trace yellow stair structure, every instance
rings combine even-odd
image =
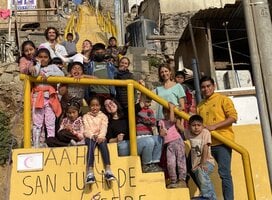
[[[10,200],[45,200],[49,199],[60,200],[80,200],[107,199],[148,200],[158,199],[165,200],[190,199],[188,188],[166,189],[165,184],[164,175],[162,172],[156,173],[142,173],[140,160],[138,156],[118,157],[116,144],[110,144],[109,149],[112,163],[111,167],[116,179],[107,183],[103,177],[103,165],[101,156],[97,149],[95,153],[95,169],[96,183],[89,185],[85,185],[87,146],[59,148],[31,149],[18,149],[13,151],[13,166],[11,178],[11,183]]]
[[[65,29],[64,35],[66,39],[66,34],[69,32],[74,33],[75,31],[78,32],[79,36],[80,36],[79,40],[77,44],[77,48],[78,52],[80,52],[82,45],[83,41],[87,39],[91,41],[94,44],[99,42],[105,44],[106,46],[108,42],[108,38],[112,36],[116,36],[116,28],[114,24],[111,19],[109,13],[105,18],[100,11],[96,10],[91,6],[87,3],[81,5],[79,5],[77,15],[73,14],[70,18]]]
[[[95,175],[98,183],[85,186],[84,182],[86,174],[87,154],[87,146],[71,147],[62,148],[26,149],[14,149],[12,157],[12,168],[10,194],[10,200],[45,200],[49,199],[68,200],[116,199],[159,200],[189,200],[190,197],[197,196],[199,193],[192,181],[189,182],[189,188],[166,189],[164,174],[160,172],[158,173],[142,173],[141,168],[141,162],[139,156],[118,157],[116,144],[109,144],[112,171],[117,178],[109,184],[104,180],[103,175],[104,169],[101,156],[96,149],[95,156]],[[245,125],[234,127],[237,142],[247,148],[252,159],[252,168],[256,199],[259,200],[271,200],[272,198],[270,190],[263,143],[261,135],[261,130],[259,125]],[[234,185],[235,199],[244,200],[248,200],[241,156],[237,152],[233,152],[232,171]],[[213,181],[218,199],[223,199],[220,180],[216,168],[211,176]],[[250,131],[250,137],[247,136]]]

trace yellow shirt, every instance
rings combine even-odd
[[[203,123],[206,125],[212,125],[220,122],[223,121],[229,117],[231,117],[237,120],[237,113],[234,107],[234,105],[231,99],[226,96],[216,93],[212,95],[207,99],[202,100],[197,107],[197,111],[199,115],[203,118]],[[234,141],[234,133],[232,127],[232,125],[228,126],[227,126],[214,130],[214,131],[229,139]],[[217,140],[213,139],[212,140],[212,144],[213,146],[221,144],[223,144]]]

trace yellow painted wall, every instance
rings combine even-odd
[[[48,149],[18,149],[13,151],[13,161],[11,180],[10,200],[44,200],[48,199],[55,200],[57,199],[62,200],[90,200],[95,194],[100,194],[101,199],[105,199],[148,200],[159,199],[163,200],[167,199],[171,200],[184,199],[189,199],[189,189],[166,189],[164,179],[163,173],[148,173],[142,174],[139,157],[117,157],[116,145],[111,144],[110,147],[112,166],[112,170],[118,181],[113,181],[110,187],[106,184],[103,178],[103,167],[100,155],[96,153],[95,175],[98,183],[91,186],[84,187],[84,182],[86,163],[86,147],[73,147]],[[44,152],[44,167],[42,171],[24,172],[17,172],[17,156],[20,154],[34,153],[33,152]]]
[[[263,140],[261,129],[260,125],[242,125],[240,126],[234,126],[235,136],[235,141],[247,149],[250,155],[251,163],[252,167],[253,179],[255,188],[256,198],[258,200],[271,200],[272,198],[267,166],[265,155]],[[245,186],[243,175],[243,170],[241,157],[238,153],[234,152],[233,154],[232,169],[235,191],[235,198],[240,200],[247,199],[244,184]]]
[[[263,140],[260,125],[241,125],[239,126],[234,126],[235,136],[235,141],[239,144],[247,149],[250,155],[253,177],[254,184],[256,196],[256,200],[271,200],[272,198],[269,182],[269,178],[268,173],[266,161]],[[240,154],[234,151],[233,150],[232,159],[232,174],[234,185],[234,192],[235,200],[247,200],[247,194],[245,181],[243,168],[242,161]],[[218,200],[223,200],[221,185],[221,181],[218,175],[217,166],[211,176],[213,181],[217,196]],[[190,195],[193,196],[200,194],[196,187],[192,181],[190,181]]]
[[[163,173],[141,173],[140,157],[117,157],[116,144],[109,144],[113,171],[118,181],[112,181],[112,185],[109,189],[103,178],[103,167],[100,155],[96,153],[95,173],[97,180],[97,184],[94,184],[90,187],[84,187],[84,181],[86,165],[86,147],[73,147],[48,149],[18,149],[13,151],[13,161],[11,179],[11,183],[10,200],[41,200],[49,199],[70,200],[89,199],[96,194],[100,194],[105,199],[118,199],[118,198],[130,200],[134,199],[151,200],[156,199],[160,200],[171,199],[175,200],[180,199],[189,199],[189,190],[185,189],[166,189],[164,179]],[[272,199],[265,156],[261,130],[259,125],[234,126],[236,142],[245,147],[249,152],[251,159],[254,185],[257,200],[270,200]],[[234,184],[235,199],[240,200],[247,200],[247,195],[241,156],[237,152],[233,152],[232,167],[232,172]],[[23,154],[34,153],[35,152],[43,152],[44,156],[44,167],[42,171],[24,172],[17,172],[17,156]],[[216,169],[212,176],[218,200],[222,200],[221,182]],[[190,196],[197,196],[199,192],[190,180]]]

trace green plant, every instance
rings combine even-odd
[[[9,158],[11,151],[11,149],[17,146],[17,143],[15,138],[10,132],[9,126],[10,122],[10,121],[9,117],[4,114],[4,113],[0,111],[0,165],[2,165],[6,164],[6,163]]]
[[[151,56],[148,58],[149,64],[149,66],[153,66],[157,67],[162,63],[162,59],[155,56]]]

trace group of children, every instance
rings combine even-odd
[[[117,99],[124,109],[127,109],[127,96],[126,89],[122,87],[118,87],[113,90],[110,85],[105,88],[94,88],[94,86],[87,86],[68,84],[55,85],[44,82],[33,85],[32,90],[32,120],[33,124],[32,139],[34,147],[41,147],[45,143],[50,147],[87,144],[88,148],[88,172],[86,178],[86,183],[94,183],[95,179],[93,171],[94,161],[94,150],[96,146],[99,146],[105,166],[105,179],[109,180],[113,180],[114,176],[110,168],[110,154],[107,145],[106,137],[108,124],[108,118],[102,111],[101,99],[104,100],[115,94]],[[210,152],[211,138],[211,134],[203,127],[203,119],[197,115],[192,116],[189,121],[189,130],[184,130],[183,122],[175,116],[174,112],[175,106],[169,102],[169,109],[163,109],[164,118],[158,122],[159,135],[152,135],[152,127],[156,126],[156,121],[153,110],[149,108],[151,100],[143,95],[136,110],[137,138],[138,154],[142,156],[143,168],[143,172],[152,172],[162,170],[159,166],[162,150],[162,141],[166,148],[167,166],[170,182],[167,186],[169,188],[186,187],[186,177],[187,173],[184,138],[189,139],[191,146],[191,152],[192,170],[196,176],[197,184],[199,185],[202,195],[210,199],[216,199],[213,187],[208,175],[213,170],[214,162]],[[34,77],[41,76],[44,81],[50,76],[67,76],[77,78],[114,78],[122,80],[127,79],[133,79],[133,74],[129,72],[128,67],[130,63],[129,59],[126,57],[121,58],[116,68],[116,60],[112,61],[106,61],[104,48],[94,48],[95,52],[91,56],[93,62],[86,63],[76,61],[71,63],[68,72],[64,70],[63,63],[56,59],[51,59],[50,51],[46,48],[41,48],[37,49],[32,41],[25,41],[22,45],[22,56],[19,61],[20,72]],[[87,93],[88,111],[81,117],[82,100],[86,98]],[[146,154],[141,153],[147,146],[152,149]],[[45,138],[43,128],[46,133],[46,140]],[[115,38],[110,38],[110,40],[116,40]]]

